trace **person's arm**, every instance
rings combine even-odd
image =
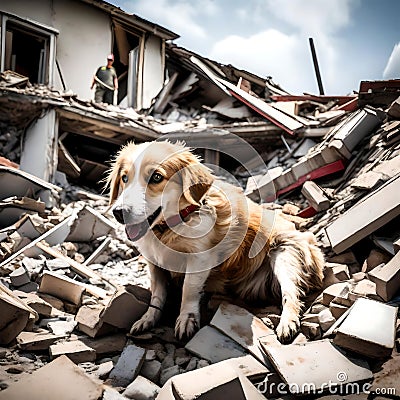
[[[91,84],[90,89],[94,89],[93,88],[95,84],[95,75],[94,77],[93,75]]]

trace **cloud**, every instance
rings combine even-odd
[[[214,15],[218,12],[218,8],[212,0],[200,0],[193,2],[182,0],[177,1],[171,0],[141,0],[133,2],[131,1],[126,1],[123,6],[125,10],[144,17],[149,20],[154,21],[163,26],[175,32],[187,41],[203,39],[207,37],[207,32],[200,16],[208,17],[206,16]]]
[[[399,78],[400,74],[400,42],[395,45],[391,54],[389,58],[383,73],[383,78],[386,79],[390,79]]]
[[[321,2],[321,0],[279,0],[279,7],[276,0],[266,0],[265,5],[269,13],[273,14],[277,18],[304,32],[316,34],[328,34],[336,32],[340,29],[346,27],[350,21],[351,10],[360,0],[343,0],[327,1]]]

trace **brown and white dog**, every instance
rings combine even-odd
[[[151,278],[151,306],[138,322],[133,324],[131,333],[152,328],[159,319],[166,299],[169,276],[184,276],[180,312],[175,325],[175,333],[179,338],[192,336],[200,324],[200,313],[199,302],[203,291],[224,291],[246,300],[268,301],[274,297],[282,300],[282,316],[276,331],[278,338],[284,342],[290,340],[297,331],[302,304],[301,297],[310,291],[320,288],[322,284],[324,260],[313,235],[296,231],[291,223],[247,198],[239,188],[216,179],[209,169],[183,144],[165,141],[144,143],[137,145],[131,143],[122,148],[115,158],[108,179],[113,213],[118,222],[125,224],[125,230],[128,237],[148,261]]]

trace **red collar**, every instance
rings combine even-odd
[[[200,206],[192,204],[179,211],[179,214],[174,215],[168,218],[155,226],[155,228],[156,228],[162,232],[163,232],[167,229],[175,226],[180,224],[180,223],[184,221],[184,219],[192,213],[196,211],[200,208]]]

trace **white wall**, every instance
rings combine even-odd
[[[56,57],[60,66],[66,86],[83,99],[93,99],[93,93],[90,89],[91,79],[98,66],[105,64],[107,55],[111,50],[111,32],[110,17],[105,13],[89,5],[73,0],[0,0],[0,10],[17,15],[24,18],[28,18],[36,22],[43,23],[60,31],[57,40]],[[54,79],[56,89],[62,89],[61,81],[55,68]]]
[[[160,92],[164,81],[164,51],[162,41],[161,39],[155,36],[151,36],[146,39],[144,51],[143,81],[143,100],[142,105],[144,109],[149,108],[151,104],[151,100]]]

